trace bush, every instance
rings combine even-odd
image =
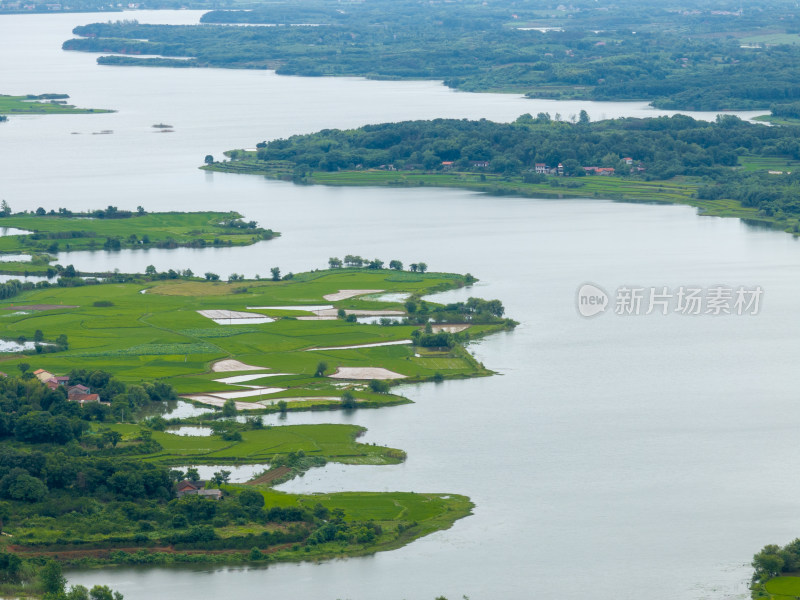
[[[352,393],[345,391],[341,397],[341,403],[342,407],[348,409],[352,409],[356,407],[356,400]]]
[[[265,500],[263,495],[259,491],[247,489],[241,492],[237,498],[239,503],[244,507],[249,508],[247,509],[262,508],[265,504]]]

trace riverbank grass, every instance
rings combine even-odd
[[[781,576],[769,580],[754,593],[753,597],[774,600],[794,600],[800,596],[800,577],[796,576]]]

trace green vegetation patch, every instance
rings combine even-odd
[[[783,596],[792,598],[796,597],[800,597],[800,577],[785,577],[777,577],[770,580],[765,583],[765,590],[774,597],[779,597]]]
[[[114,111],[103,109],[82,109],[66,103],[69,96],[65,94],[43,94],[39,95],[16,96],[0,95],[0,115],[27,114],[72,114],[105,113]]]
[[[307,456],[318,457],[331,461],[349,464],[395,464],[404,461],[405,453],[399,450],[379,446],[356,443],[356,438],[365,432],[364,428],[351,425],[286,425],[242,432],[240,441],[227,441],[217,436],[182,436],[157,431],[152,436],[163,448],[163,452],[146,457],[164,464],[185,464],[187,457],[195,461],[210,463],[221,462],[255,463],[268,462],[277,455],[303,451]]]
[[[73,213],[65,209],[47,211],[42,207],[31,213],[12,214],[8,205],[4,204],[0,217],[0,226],[31,232],[0,237],[0,253],[48,254],[66,250],[89,250],[98,249],[115,250],[133,248],[158,248],[236,246],[250,245],[262,240],[271,239],[278,234],[271,230],[258,227],[254,221],[245,222],[238,213],[206,212],[184,213],[148,213],[141,207],[135,212],[120,210],[112,206],[89,213]],[[0,265],[6,272],[36,267],[28,262],[14,265],[4,263]],[[48,270],[48,260],[38,263],[40,270]]]
[[[79,287],[50,287],[19,291],[14,298],[0,303],[6,337],[34,339],[39,330],[46,340],[64,334],[69,346],[56,353],[5,357],[4,372],[24,362],[60,375],[74,368],[109,371],[124,382],[159,379],[170,383],[180,394],[197,394],[248,389],[215,381],[233,375],[229,372],[212,372],[211,365],[217,361],[231,359],[263,369],[265,374],[282,374],[242,383],[285,390],[237,399],[258,410],[277,411],[282,400],[292,409],[339,406],[339,399],[347,388],[360,406],[380,406],[406,401],[383,390],[369,390],[367,380],[343,381],[328,377],[342,367],[371,367],[388,369],[413,381],[442,377],[484,376],[490,373],[470,357],[461,345],[468,337],[445,336],[439,341],[420,332],[429,318],[459,322],[466,318],[475,319],[475,335],[482,335],[508,327],[510,323],[498,316],[448,312],[434,303],[411,302],[410,323],[401,325],[362,324],[341,319],[322,321],[283,318],[257,325],[221,325],[198,313],[204,310],[248,311],[258,315],[269,311],[247,307],[328,304],[323,296],[351,289],[407,293],[416,298],[433,292],[462,286],[471,281],[462,276],[439,273],[405,273],[394,269],[342,268],[299,274],[290,280],[227,283],[179,280],[151,281],[146,293],[141,295],[142,283],[109,283]],[[388,303],[348,299],[332,302],[338,308],[354,305],[386,308]],[[411,341],[417,336],[420,343],[333,350],[328,348]],[[19,305],[42,306],[61,310],[21,311],[12,308]],[[442,349],[422,347],[428,342],[446,344]],[[406,311],[404,303],[392,305]]]

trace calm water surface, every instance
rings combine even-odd
[[[566,103],[531,101],[509,95],[456,93],[433,82],[373,82],[354,79],[283,78],[268,72],[97,67],[92,55],[60,52],[60,45],[75,24],[108,19],[109,15],[0,16],[3,93],[68,92],[79,105],[119,109],[110,115],[15,118],[1,127],[2,196],[15,208],[96,208],[111,204],[152,209],[232,209],[284,233],[278,239],[239,249],[75,253],[58,257],[85,270],[143,270],[145,266],[265,275],[273,265],[285,272],[325,267],[328,257],[350,253],[429,264],[432,269],[472,273],[481,279],[473,288],[447,293],[448,299],[501,298],[520,328],[473,344],[471,349],[498,377],[402,387],[415,404],[386,409],[336,413],[290,414],[284,422],[353,422],[370,428],[364,440],[407,449],[407,463],[389,467],[329,465],[281,487],[287,491],[400,490],[462,493],[477,503],[474,515],[402,549],[366,558],[255,569],[147,570],[127,569],[69,573],[71,583],[110,584],[131,600],[169,600],[192,589],[220,598],[269,596],[313,600],[342,598],[430,600],[438,595],[484,599],[554,596],[567,600],[685,600],[746,598],[750,556],[766,543],[785,543],[800,534],[800,482],[786,474],[797,471],[797,434],[800,416],[795,384],[800,324],[795,316],[800,289],[800,247],[790,236],[749,228],[736,221],[697,217],[692,209],[594,201],[493,198],[458,190],[301,187],[252,177],[197,172],[203,155],[295,133],[388,120],[452,116],[512,120],[525,111],[574,114],[584,107],[593,117],[659,114],[640,103]],[[761,314],[752,317],[606,316],[580,319],[574,306],[577,287],[588,280],[602,286],[759,285],[765,290]],[[143,22],[194,22],[197,12],[136,13]],[[174,134],[154,134],[152,123],[173,124]],[[90,135],[108,128],[113,135]]]

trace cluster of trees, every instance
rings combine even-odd
[[[0,283],[0,299],[8,299],[13,297],[26,290],[35,288],[35,285],[31,282],[24,283],[14,279],[4,283]]]
[[[707,123],[679,115],[652,119],[621,119],[584,124],[555,121],[544,113],[535,117],[523,115],[515,123],[505,124],[483,120],[477,121],[442,119],[371,125],[352,130],[329,130],[272,141],[256,152],[260,161],[289,161],[297,165],[305,165],[311,170],[333,171],[343,169],[376,168],[386,165],[422,165],[426,170],[469,169],[508,174],[520,174],[532,170],[535,163],[543,163],[553,168],[562,162],[566,175],[584,175],[583,166],[616,167],[623,175],[631,170],[621,165],[621,158],[631,157],[645,169],[643,177],[661,178],[679,174],[708,174],[716,167],[736,165],[738,149],[758,151],[780,140],[790,152],[798,152],[800,147],[789,131],[765,131],[763,126],[749,125],[731,116],[722,118],[719,123]]]
[[[794,103],[782,104],[775,104],[770,107],[771,114],[776,117],[795,119],[800,119],[800,102],[792,102]]]
[[[137,64],[182,67],[276,68],[278,73],[309,76],[330,75],[354,75],[381,78],[430,78],[444,80],[448,86],[470,91],[511,90],[553,97],[572,97],[597,100],[651,98],[661,107],[700,110],[766,108],[771,104],[800,99],[800,48],[788,45],[759,48],[745,47],[737,37],[718,34],[769,29],[796,30],[799,17],[783,2],[771,0],[754,11],[731,10],[729,15],[714,15],[706,8],[701,15],[687,15],[684,6],[656,7],[627,1],[612,5],[556,5],[543,13],[543,5],[530,0],[487,3],[471,0],[454,4],[413,0],[376,0],[348,5],[347,9],[318,0],[301,7],[286,0],[258,6],[253,11],[214,11],[203,16],[201,26],[144,25],[133,21],[92,24],[74,29],[81,38],[65,41],[64,49],[190,58],[186,61],[167,58],[142,59],[131,56],[106,56],[99,59],[102,64]],[[314,23],[317,27],[209,27],[208,23]]]
[[[797,539],[782,547],[773,544],[765,546],[761,551],[754,556],[752,563],[754,570],[754,581],[762,582],[785,573],[796,573],[800,568],[800,539]]]
[[[0,468],[0,498],[39,506],[28,509],[18,504],[17,509],[24,513],[58,515],[74,510],[76,502],[81,497],[94,497],[100,500],[134,501],[147,498],[167,500],[173,497],[173,487],[168,470],[142,461],[79,455],[63,450],[19,450],[7,447],[0,450],[2,461]]]
[[[328,261],[329,268],[334,269],[342,268],[342,266],[359,268],[364,267],[368,269],[384,269],[385,262],[378,258],[370,260],[357,255],[353,255],[347,254],[343,260],[337,257],[331,257]],[[409,271],[416,272],[425,273],[429,266],[423,262],[409,264]],[[391,259],[387,267],[392,270],[400,271],[404,270],[404,265],[402,261],[395,259]]]
[[[67,581],[63,574],[60,564],[52,560],[47,560],[43,565],[40,559],[24,559],[9,552],[1,551],[0,556],[0,583],[21,584],[35,583],[44,595],[45,600],[123,600],[123,594],[112,590],[108,586],[96,585],[89,589],[81,585],[77,585],[67,588]]]
[[[796,191],[800,181],[800,173],[769,174],[736,169],[740,156],[780,157],[785,160],[800,160],[799,130],[795,127],[768,127],[743,121],[732,115],[721,116],[714,122],[699,121],[684,115],[643,119],[626,118],[596,122],[567,122],[554,120],[548,114],[523,115],[512,123],[442,119],[371,125],[352,130],[328,130],[269,142],[257,151],[260,161],[280,160],[305,165],[311,170],[374,168],[386,165],[422,164],[432,172],[442,172],[452,168],[495,173],[534,182],[545,178],[532,172],[536,162],[552,166],[562,164],[566,177],[585,176],[584,166],[613,167],[617,176],[650,180],[668,179],[678,175],[704,178],[698,196],[704,199],[732,198],[772,216],[782,213],[800,214]],[[354,256],[355,263],[348,263],[346,256],[344,265],[364,264],[364,260]],[[474,167],[476,161],[484,161],[488,166]],[[627,164],[622,158],[632,158],[633,164]]]
[[[500,300],[485,300],[478,298],[471,297],[465,302],[450,303],[442,306],[432,305],[424,300],[412,299],[407,300],[404,306],[409,315],[407,320],[411,324],[425,325],[425,334],[432,333],[430,323],[495,323],[504,322],[508,325],[513,326],[514,322],[508,319],[504,320],[505,308]]]
[[[25,376],[21,378],[9,377],[0,379],[0,438],[13,438],[25,443],[45,443],[64,445],[73,441],[81,441],[89,428],[88,421],[131,420],[143,408],[153,403],[177,399],[176,393],[168,384],[161,382],[126,385],[104,371],[73,370],[70,374],[70,385],[83,384],[99,395],[101,402],[88,403],[83,406],[68,400],[65,385],[52,390],[31,376],[26,364],[22,363]],[[94,446],[98,445],[95,440],[91,440]]]

